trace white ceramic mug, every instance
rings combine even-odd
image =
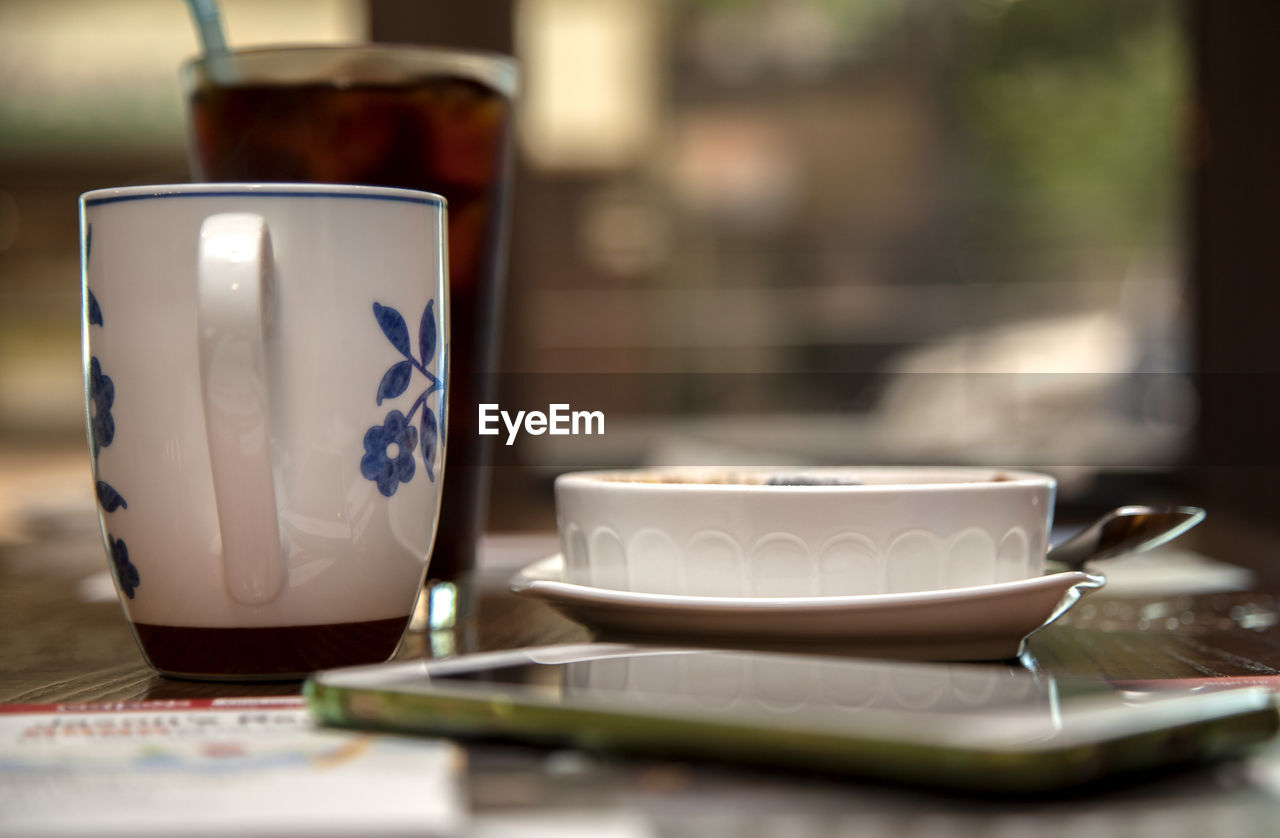
[[[311,670],[390,657],[408,623],[434,541],[445,454],[445,391],[448,350],[444,200],[433,194],[400,189],[300,184],[189,184],[100,190],[81,196],[85,368],[90,442],[103,534],[122,602],[148,663],[164,673],[208,677],[288,677]]]

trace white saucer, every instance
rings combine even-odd
[[[563,581],[563,559],[559,554],[528,565],[509,581],[514,593],[544,600],[563,614],[597,632],[612,635],[706,638],[737,642],[836,644],[861,652],[905,657],[958,660],[997,660],[1017,657],[1027,636],[1067,611],[1082,595],[1106,584],[1103,576],[1081,572],[1067,572],[991,585],[933,591],[859,596],[739,598],[649,594],[584,586]]]

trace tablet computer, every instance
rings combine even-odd
[[[677,756],[849,773],[881,780],[1008,794],[1039,794],[1147,772],[1237,755],[1275,735],[1279,723],[1271,692],[1264,689],[1125,691],[1101,683],[1063,680],[1010,665],[914,663],[791,654],[595,643],[544,647],[335,670],[315,674],[303,688],[314,715],[327,724],[366,729],[518,741],[634,754]]]

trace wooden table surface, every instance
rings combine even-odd
[[[1280,826],[1280,749],[1269,749],[1258,759],[1173,775],[1108,793],[1033,803],[972,799],[920,790],[884,787],[846,778],[798,775],[691,762],[616,758],[516,746],[468,745],[470,801],[478,823],[590,835],[833,835],[837,834],[1018,835],[1201,834],[1276,834]],[[0,527],[0,703],[17,704],[296,694],[299,682],[223,684],[174,680],[153,674],[144,665],[118,603],[104,584],[106,561],[93,517],[76,513],[27,515],[19,526]],[[1220,678],[1266,683],[1280,674],[1280,598],[1260,591],[1143,597],[1109,596],[1104,592],[1090,596],[1064,618],[1033,636],[1025,663],[1046,672],[1125,681]],[[507,593],[504,582],[514,564],[484,564],[474,616],[452,633],[409,632],[398,656],[403,658],[587,640],[589,632],[542,604]],[[551,541],[529,540],[529,561]]]
[[[176,680],[156,675],[145,666],[109,582],[95,522],[91,519],[74,528],[52,527],[0,545],[0,703],[38,703],[297,693],[299,682],[220,683]],[[1111,596],[1103,589],[1030,639],[1026,663],[1046,672],[1121,681],[1228,677],[1263,682],[1280,674],[1280,596],[1263,591],[1145,596]],[[452,632],[409,631],[397,658],[438,657],[457,653],[590,640],[590,632],[540,602],[516,596],[506,589],[506,579],[521,562],[509,559],[487,566],[479,575],[477,605],[474,615]],[[526,543],[528,561],[542,557],[555,541],[551,535],[505,540],[503,551],[509,554],[513,544]]]

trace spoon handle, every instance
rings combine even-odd
[[[1075,569],[1082,568],[1087,562],[1144,552],[1171,541],[1202,521],[1206,514],[1204,510],[1196,507],[1172,507],[1128,506],[1114,510],[1066,541],[1050,549],[1047,554],[1047,560]]]

